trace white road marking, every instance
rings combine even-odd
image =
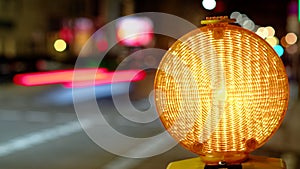
[[[15,138],[4,143],[0,144],[0,157],[2,157],[13,153],[19,151],[29,148],[30,148],[36,145],[40,144],[65,136],[67,136],[80,131],[82,130],[81,126],[78,121],[71,121],[71,122],[48,129],[43,130],[36,132],[30,133],[26,135],[19,137]]]
[[[155,139],[157,140],[146,141],[136,146],[128,151],[127,154],[133,154],[136,156],[140,155],[141,156],[145,156],[143,155],[148,153],[147,152],[156,150],[161,149],[165,149],[162,147],[168,146],[165,144],[169,144],[164,140],[160,139]],[[102,169],[130,169],[135,167],[144,161],[146,159],[140,158],[142,159],[127,158],[121,157],[119,157],[102,167]]]
[[[64,124],[56,126],[55,127],[31,133],[12,139],[0,144],[0,157],[3,157],[19,151],[21,151],[35,146],[36,145],[42,144],[52,140],[58,139],[58,138],[70,135],[74,133],[82,131],[82,128],[78,120],[73,120]],[[19,120],[31,122],[46,122],[54,119],[54,121],[61,119],[60,117],[67,118],[63,120],[70,120],[68,113],[59,113],[53,117],[50,116],[53,115],[49,112],[44,112],[30,111],[24,112],[16,110],[0,110],[0,120]],[[142,155],[150,151],[161,149],[165,146],[166,142],[160,139],[149,142],[144,142],[130,149],[127,153],[129,154]],[[144,159],[137,159],[119,157],[100,168],[107,169],[118,169],[116,168],[128,169],[132,168],[138,165],[144,161]],[[92,123],[88,124],[92,126]],[[93,120],[87,121],[92,122]]]
[[[56,112],[36,111],[28,111],[16,110],[0,109],[0,121],[15,121],[34,122],[38,122],[45,123],[50,122],[59,123],[63,123],[75,120],[77,120],[77,117],[75,113],[64,113]]]

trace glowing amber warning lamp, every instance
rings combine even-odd
[[[282,61],[270,45],[256,34],[240,27],[228,23],[235,22],[225,17],[212,17],[202,22],[205,26],[190,32],[175,42],[165,54],[159,66],[155,79],[155,102],[163,124],[170,134],[185,148],[199,155],[197,158],[171,163],[167,169],[234,168],[276,169],[286,168],[283,160],[264,157],[249,156],[249,153],[262,146],[275,132],[279,127],[287,111],[289,94],[288,78]]]

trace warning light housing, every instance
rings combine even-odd
[[[188,33],[174,43],[165,54],[158,68],[154,84],[156,105],[162,122],[168,131],[182,146],[199,155],[206,164],[216,164],[223,162],[234,164],[244,162],[248,157],[249,153],[262,146],[275,132],[279,127],[287,110],[289,94],[288,80],[283,63],[272,47],[263,39],[254,33],[240,27],[228,23],[233,21],[225,17],[212,17],[201,23],[208,25]]]

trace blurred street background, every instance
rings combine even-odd
[[[30,86],[22,86],[23,81],[13,81],[15,75],[23,73],[68,70],[73,69],[82,48],[93,34],[96,49],[99,53],[109,50],[100,65],[97,61],[97,56],[89,56],[85,63],[84,67],[91,68],[100,67],[112,72],[116,70],[119,64],[130,54],[141,49],[158,48],[167,50],[175,39],[161,35],[150,34],[155,28],[150,19],[138,19],[133,21],[143,29],[150,32],[149,35],[118,43],[112,49],[108,49],[109,42],[118,39],[122,39],[126,31],[136,31],[119,23],[113,31],[114,37],[109,36],[102,32],[97,30],[108,23],[123,16],[141,12],[161,12],[170,14],[183,18],[197,26],[201,26],[199,22],[209,16],[217,16],[222,15],[236,18],[239,25],[258,34],[267,40],[274,48],[285,64],[290,82],[290,100],[288,112],[281,127],[268,143],[253,153],[254,154],[285,159],[289,169],[300,169],[300,130],[299,77],[300,73],[299,52],[300,19],[298,9],[298,0],[187,0],[183,1],[177,0],[65,0],[61,1],[43,0],[0,0],[0,169],[33,169],[37,168],[50,169],[151,169],[164,169],[170,162],[197,156],[178,145],[164,153],[150,158],[134,159],[121,157],[104,150],[92,141],[80,126],[74,109],[72,97],[72,89],[59,84],[50,84]],[[107,120],[115,129],[127,135],[138,137],[147,137],[156,135],[164,130],[158,119],[146,125],[132,123],[119,116],[113,102],[109,84],[105,83],[96,87],[97,102]],[[130,95],[132,103],[136,108],[141,110],[148,109],[151,104],[151,94],[155,70],[145,70],[145,79],[134,82],[125,82],[118,84],[118,90],[115,97],[123,98],[123,96]],[[129,69],[141,69],[145,67],[154,67],[159,63],[161,56],[148,55],[139,57],[127,64]],[[141,154],[143,150],[158,149],[160,142],[153,145],[146,144],[136,145],[135,151]],[[83,97],[82,106],[90,106],[89,98]],[[122,140],[111,140],[119,142],[122,147]],[[123,105],[126,112],[126,105]]]

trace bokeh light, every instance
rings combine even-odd
[[[230,16],[231,19],[238,19],[236,18],[241,17],[241,13],[237,11],[233,12],[232,12]]]
[[[267,37],[271,37],[275,36],[275,29],[273,27],[269,26],[265,27],[265,29],[266,29],[268,33]]]
[[[264,27],[259,27],[256,32],[256,34],[263,38],[264,40],[268,35],[268,30]]]
[[[66,50],[67,46],[66,42],[62,39],[57,39],[54,43],[54,49],[59,52],[62,52]]]
[[[279,44],[279,41],[277,37],[273,36],[271,37],[267,37],[266,40],[273,48],[274,46]]]
[[[202,3],[203,7],[208,10],[211,10],[215,8],[216,6],[216,1],[214,0],[203,0]]]
[[[281,38],[280,43],[282,46],[286,48],[290,46],[286,41],[285,38],[285,36]]]
[[[99,40],[97,43],[97,47],[100,52],[106,52],[104,51],[108,50],[108,46],[109,48],[108,43],[105,39],[103,40]]]
[[[118,21],[116,26],[117,28],[117,38],[119,42],[123,45],[128,46],[144,46],[149,45],[153,38],[153,24],[151,19],[146,17],[137,17],[131,16],[133,17],[127,17]]]
[[[71,28],[64,26],[59,32],[59,38],[64,40],[65,42],[70,44],[73,40],[74,39],[73,30]]]
[[[282,46],[280,45],[276,45],[273,47],[276,52],[280,57],[284,54],[284,50]]]
[[[291,32],[292,33],[288,33],[285,37],[285,41],[286,39],[287,44],[292,45],[296,43],[297,41],[297,35],[296,34]]]
[[[255,26],[255,24],[252,20],[248,19],[249,20],[245,20],[242,25],[242,27],[251,31],[254,30]]]
[[[298,47],[295,43],[294,45],[288,46],[286,49],[286,51],[287,53],[293,55],[291,54],[296,54],[298,51]]]
[[[236,19],[236,23],[237,23],[242,27],[251,31],[254,31],[256,27],[255,23],[245,14],[241,14],[240,12],[236,11],[234,12],[232,12],[230,16],[231,19]]]

